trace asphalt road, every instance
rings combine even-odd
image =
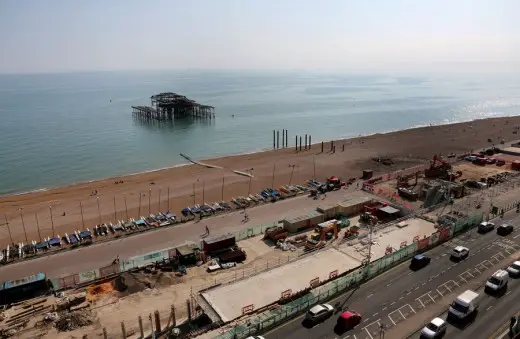
[[[509,324],[510,317],[515,314],[518,307],[518,300],[520,300],[520,279],[511,279],[508,284],[508,288],[500,294],[490,295],[485,293],[483,288],[476,291],[483,296],[479,307],[479,311],[474,321],[466,324],[449,324],[446,334],[443,338],[459,338],[463,339],[478,338],[500,338],[503,336],[507,337],[508,327],[504,330],[496,331],[505,323]],[[439,317],[447,319],[447,311]],[[418,333],[411,338],[420,338],[420,334]]]
[[[462,286],[493,266],[508,255],[520,249],[520,228],[507,237],[498,237],[495,231],[482,235],[473,230],[431,250],[427,254],[433,259],[430,265],[416,272],[410,271],[407,262],[366,283],[356,290],[348,292],[329,303],[333,306],[336,301],[344,301],[348,298],[345,307],[358,312],[363,316],[363,322],[354,329],[345,333],[334,333],[334,326],[337,320],[337,314],[310,329],[302,325],[303,315],[273,330],[264,336],[269,339],[314,338],[374,339],[379,338],[380,326],[384,325],[386,329],[395,326],[415,313],[439,300],[458,286]],[[468,258],[458,263],[451,262],[449,253],[457,245],[464,245],[470,249],[470,254]],[[503,221],[512,220],[514,224],[520,223],[520,216],[512,211],[506,215]],[[503,220],[499,219],[495,222],[499,224]]]
[[[201,237],[205,232],[205,224],[210,228],[211,235],[237,231],[282,219],[283,217],[300,213],[305,213],[324,203],[322,200],[315,200],[302,196],[271,204],[267,204],[248,209],[250,221],[246,223],[242,223],[243,215],[238,211],[215,216],[201,222],[191,222],[104,242],[96,243],[90,246],[19,262],[0,267],[0,276],[2,280],[16,280],[42,271],[51,279],[66,275],[87,271],[108,265],[119,255],[121,260],[155,251],[178,246],[190,241],[199,242]],[[340,190],[328,193],[326,201],[338,201],[347,195],[360,194],[364,193]]]

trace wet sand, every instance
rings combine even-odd
[[[0,198],[0,224],[6,223],[2,214],[6,214],[14,241],[25,241],[23,227],[24,223],[29,240],[52,235],[51,209],[55,233],[60,234],[82,228],[82,211],[84,224],[91,229],[100,222],[111,222],[141,215],[170,210],[179,215],[182,208],[199,203],[220,201],[247,194],[251,184],[251,192],[258,192],[267,187],[283,185],[301,183],[315,175],[319,180],[334,174],[343,178],[359,177],[363,169],[371,169],[377,172],[388,172],[428,162],[435,153],[448,154],[452,152],[459,154],[491,145],[487,139],[498,145],[503,138],[506,142],[519,139],[513,132],[516,126],[520,126],[520,117],[486,119],[448,125],[423,127],[388,133],[335,141],[336,153],[330,153],[330,143],[326,143],[321,153],[321,144],[314,144],[310,150],[298,152],[292,147],[285,149],[200,161],[217,167],[212,168],[196,165],[184,166],[63,187],[40,192],[9,196]],[[390,167],[378,164],[370,159],[377,156],[392,157],[396,164]],[[10,242],[6,225],[0,229],[0,246]],[[251,180],[247,177],[233,173],[233,171],[252,172],[254,176]],[[23,211],[23,223],[20,215]],[[98,198],[92,194],[96,191]],[[37,223],[40,229],[39,236]]]

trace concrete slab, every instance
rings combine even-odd
[[[434,224],[419,218],[413,218],[405,221],[408,226],[402,227],[392,226],[381,230],[373,235],[373,241],[371,249],[371,259],[374,260],[384,257],[387,246],[391,246],[395,249],[399,249],[401,243],[405,241],[409,244],[411,244],[415,236],[422,238],[430,235],[436,231]],[[358,244],[352,246],[344,245],[338,248],[343,252],[351,257],[361,260],[367,257],[368,245],[368,237]]]
[[[280,298],[283,291],[290,289],[294,292],[301,290],[309,286],[310,281],[315,278],[322,280],[328,279],[330,272],[338,269],[338,275],[360,265],[360,261],[334,249],[328,249],[303,258],[299,260],[235,283],[218,287],[202,293],[202,295],[218,314],[225,323],[242,315],[242,308],[249,305],[254,305],[254,309],[258,309],[274,302]]]

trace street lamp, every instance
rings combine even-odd
[[[50,214],[51,222],[53,237],[55,236],[55,232],[54,227],[53,219],[52,206],[49,206]]]
[[[101,225],[101,218],[100,209],[99,196],[97,196],[96,199],[97,199],[98,215],[99,221],[99,225]]]
[[[253,173],[254,168],[250,168],[248,171],[250,172],[249,182],[248,193],[248,197],[251,193],[251,185],[252,181]]]

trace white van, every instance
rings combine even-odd
[[[508,272],[505,270],[498,270],[489,278],[485,285],[485,290],[495,292],[507,287],[509,276]]]
[[[448,316],[451,316],[459,320],[463,320],[474,313],[474,312],[478,310],[479,302],[479,294],[471,290],[467,290],[459,295],[451,305],[448,311]]]

